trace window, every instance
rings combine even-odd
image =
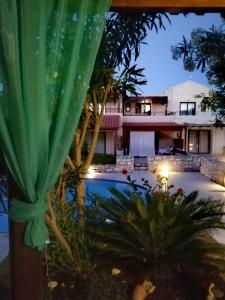
[[[145,104],[144,111],[145,114],[150,115],[151,113],[151,104]]]
[[[193,153],[201,153],[206,154],[210,153],[210,130],[189,130],[188,135],[188,152]]]
[[[196,113],[196,103],[194,102],[180,102],[180,115],[195,115]]]
[[[149,103],[136,103],[135,108],[135,113],[138,114],[151,115],[151,104]]]

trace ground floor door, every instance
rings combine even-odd
[[[202,153],[206,154],[210,153],[210,139],[211,141],[210,134],[210,130],[189,130],[188,133],[188,152],[193,153]]]
[[[148,156],[155,155],[155,133],[150,131],[147,132],[143,131],[130,131],[130,141],[129,154],[132,156]]]

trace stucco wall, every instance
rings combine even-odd
[[[120,112],[121,114],[122,110],[122,100],[119,98],[116,102],[112,101],[107,101],[105,107],[105,112],[108,113],[115,113]],[[106,111],[109,110],[112,109],[111,111]]]
[[[220,155],[225,154],[224,152],[225,142],[225,128],[217,128],[213,127],[212,132],[212,139],[211,150],[213,155]]]
[[[135,123],[142,122],[174,122],[182,124],[184,123],[199,124],[213,124],[215,120],[215,116],[210,113],[212,112],[200,112],[197,116],[195,115],[184,116],[174,115],[155,115],[147,116],[149,115],[143,116],[123,116],[123,122],[131,122]]]
[[[154,102],[151,107],[151,115],[165,115],[165,110],[166,106],[161,104],[156,103]]]
[[[188,80],[182,83],[168,88],[166,92],[166,94],[168,97],[168,112],[179,112],[180,108],[180,102],[196,102],[196,110],[197,112],[201,110],[200,108],[200,104],[202,100],[202,99],[194,97],[199,94],[203,93],[206,95],[210,94],[209,93],[209,88],[203,85],[202,85],[190,80]]]

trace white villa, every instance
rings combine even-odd
[[[209,88],[191,80],[188,80],[177,85],[168,88],[165,93],[165,96],[151,96],[131,97],[126,101],[121,100],[116,103],[107,103],[103,122],[97,146],[96,153],[115,154],[120,151],[131,156],[145,157],[160,153],[169,146],[173,145],[177,148],[192,154],[202,154],[223,155],[225,147],[225,128],[217,128],[213,125],[215,121],[215,113],[205,108],[201,105],[202,98],[196,96],[202,94],[209,95]]]

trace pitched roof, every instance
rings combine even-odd
[[[211,89],[208,87],[210,86],[204,85],[193,80],[189,80],[191,79],[187,80],[186,80],[172,86],[167,87],[170,89],[173,88],[180,86],[190,85],[191,84],[193,86],[198,86],[204,89],[209,89],[207,90]]]
[[[119,129],[120,125],[120,117],[119,115],[115,115],[109,114],[111,115],[104,115],[103,117],[103,121],[101,127],[102,131],[103,129],[106,130],[111,130],[115,129],[113,130]]]

